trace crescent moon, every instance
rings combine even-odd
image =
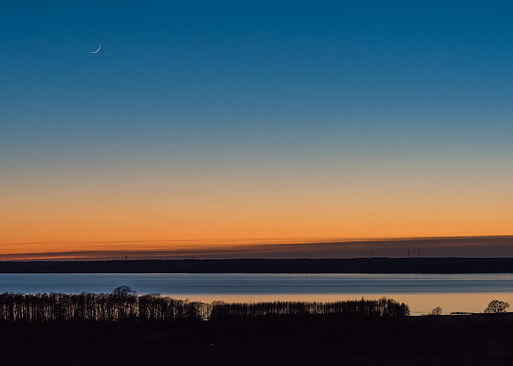
[[[88,53],[93,54],[97,54],[101,49],[101,44],[100,42],[98,49],[95,51],[91,51]]]

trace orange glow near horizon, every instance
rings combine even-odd
[[[1,254],[64,251],[95,250],[157,250],[231,245],[334,240],[333,238],[351,238],[355,239],[397,237],[416,237],[426,233],[430,236],[469,235],[511,235],[511,223],[506,216],[499,220],[484,220],[485,212],[475,213],[446,214],[442,218],[439,214],[416,215],[407,211],[401,214],[397,212],[377,213],[373,216],[360,212],[352,214],[342,209],[337,213],[325,210],[324,215],[312,209],[312,213],[291,209],[289,213],[271,212],[235,212],[231,215],[219,216],[205,213],[194,217],[160,213],[146,214],[140,217],[133,213],[114,212],[89,216],[78,213],[57,215],[57,213],[4,219],[0,225],[1,236]]]
[[[484,171],[465,170],[465,175],[452,166],[440,172],[427,166],[388,169],[372,166],[336,170],[323,166],[268,166],[261,172],[257,169],[213,168],[197,172],[192,168],[177,170],[175,175],[164,169],[162,174],[154,165],[145,171],[141,162],[136,169],[131,166],[113,169],[108,165],[88,169],[80,167],[50,171],[36,178],[37,171],[24,174],[18,172],[3,183],[0,217],[0,254],[102,250],[172,250],[184,246],[188,248],[288,242],[324,241],[346,239],[452,236],[512,235],[513,209],[513,191],[509,182],[509,171],[490,180]]]
[[[195,213],[181,214],[177,212],[135,210],[129,211],[100,208],[75,212],[64,210],[60,212],[37,212],[3,217],[0,226],[1,235],[1,254],[14,253],[93,250],[161,250],[188,247],[196,248],[201,247],[292,242],[325,241],[335,240],[435,236],[511,235],[511,219],[508,215],[492,214],[484,208],[480,211],[465,208],[437,213],[436,207],[427,207],[421,212],[416,212],[414,208],[378,209],[359,207],[317,207],[310,205],[291,204],[285,209],[257,207],[253,206],[254,210],[238,207],[221,214],[205,209]]]

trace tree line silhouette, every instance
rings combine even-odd
[[[50,322],[83,321],[109,322],[122,321],[164,321],[225,319],[237,317],[282,316],[315,315],[342,314],[349,315],[365,315],[381,317],[401,317],[409,315],[408,305],[389,299],[371,300],[343,301],[327,303],[317,302],[274,302],[247,304],[243,303],[228,303],[216,302],[212,303],[194,302],[156,295],[146,295],[138,296],[132,293],[115,293],[109,294],[92,294],[88,293],[76,294],[20,294],[6,293],[0,294],[0,321],[15,322],[45,323]]]
[[[14,322],[48,322],[71,321],[110,321],[143,320],[173,321],[180,319],[203,319],[208,314],[209,304],[195,302],[151,295],[137,296],[133,294],[126,295],[110,294],[92,294],[86,293],[78,294],[20,294],[2,293],[0,297],[0,320]]]
[[[255,317],[272,315],[275,316],[320,315],[362,315],[380,317],[399,317],[408,316],[410,313],[408,306],[403,303],[399,303],[392,299],[382,298],[378,300],[364,300],[363,298],[359,300],[328,302],[273,302],[251,303],[213,303],[210,319],[223,319],[237,317]]]

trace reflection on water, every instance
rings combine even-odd
[[[453,312],[482,312],[487,306],[492,299],[499,299],[508,302],[513,306],[513,293],[488,293],[434,293],[416,294],[398,293],[378,294],[374,293],[362,294],[301,294],[271,295],[267,294],[253,295],[201,295],[177,296],[182,299],[186,298],[192,301],[210,302],[220,300],[227,302],[262,302],[283,300],[284,301],[322,301],[327,302],[347,300],[355,300],[363,298],[371,300],[380,298],[384,296],[408,304],[412,315],[416,315],[429,314],[433,308],[440,306],[445,314]]]
[[[0,274],[0,292],[40,293],[45,292],[77,293],[86,292],[110,292],[119,285],[127,285],[135,289],[139,294],[156,293],[194,300],[209,301],[217,300],[254,302],[259,301],[291,300],[308,301],[331,301],[364,298],[372,299],[386,296],[408,304],[413,314],[429,313],[435,306],[441,306],[445,313],[458,311],[478,312],[483,310],[491,299],[497,298],[513,304],[513,274],[363,274]]]

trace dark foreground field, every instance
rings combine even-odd
[[[366,317],[349,320],[339,316],[317,316],[269,318],[235,319],[217,321],[151,322],[56,323],[48,325],[20,323],[0,323],[0,365],[389,365],[513,365],[513,318],[511,314],[491,315],[420,317],[410,317],[394,319],[377,319]]]

